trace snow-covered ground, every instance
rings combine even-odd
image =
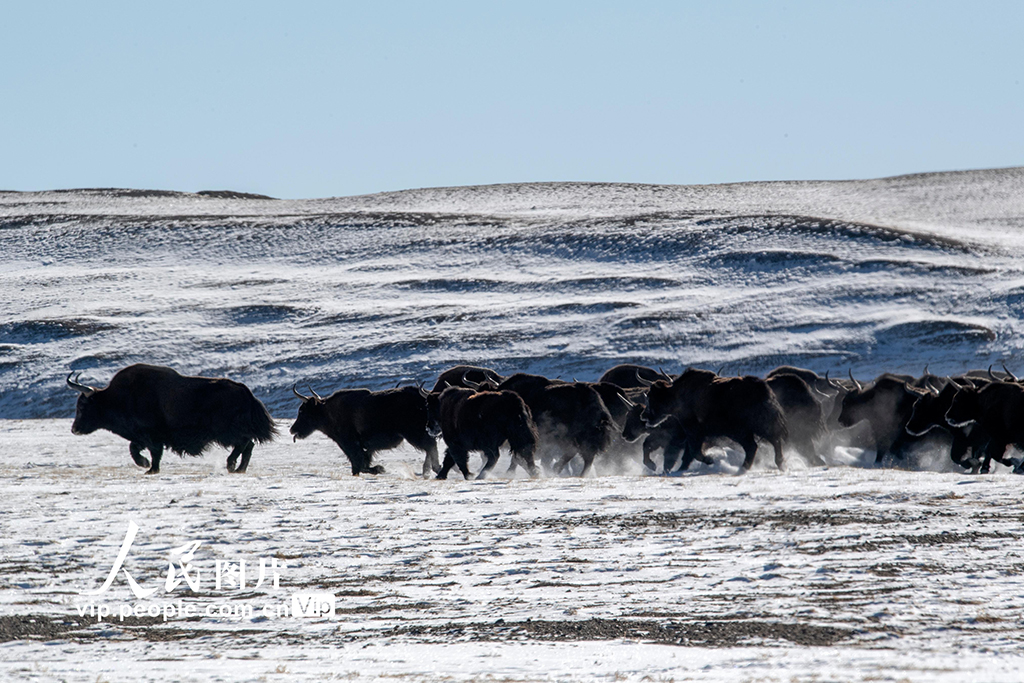
[[[868,680],[1017,681],[1024,662],[1024,549],[1019,504],[1021,479],[1003,470],[989,476],[842,466],[779,472],[769,463],[742,477],[706,468],[679,478],[614,475],[583,478],[424,481],[413,476],[421,456],[407,448],[384,455],[387,475],[351,478],[337,448],[323,437],[296,444],[282,442],[259,448],[246,475],[227,475],[220,451],[200,460],[169,459],[161,475],[148,478],[130,463],[124,442],[110,435],[73,437],[67,419],[0,422],[0,472],[6,499],[0,518],[0,614],[76,621],[75,629],[0,644],[0,678],[82,678],[270,679],[391,678],[415,680]],[[336,599],[334,619],[289,618],[277,612],[300,592],[330,592]],[[132,521],[140,528],[122,567],[153,597],[136,600],[123,574],[99,596],[81,594],[102,587]],[[184,583],[166,592],[167,569],[193,541],[201,541],[191,563],[200,580],[196,594]],[[215,583],[217,561],[247,564],[247,588]],[[195,620],[162,615],[168,606],[193,605]],[[119,621],[120,609],[136,607],[155,619]],[[102,604],[113,614],[100,622],[88,610]],[[265,560],[265,584],[254,589],[260,557]],[[271,585],[270,558],[277,559],[278,587]],[[720,454],[735,465],[740,453]]]
[[[780,473],[768,457],[747,476],[737,477],[738,452],[716,449],[718,463],[675,478],[644,477],[635,461],[588,478],[423,481],[415,476],[422,458],[408,447],[381,455],[385,476],[352,478],[341,452],[323,437],[258,447],[247,475],[227,475],[222,452],[193,461],[166,456],[160,476],[147,478],[130,462],[126,442],[106,433],[74,438],[68,430],[76,396],[63,385],[70,369],[97,386],[132,361],[169,364],[186,373],[223,374],[248,384],[286,428],[296,410],[293,383],[325,393],[344,387],[384,388],[401,381],[432,381],[441,370],[460,361],[590,380],[619,361],[761,373],[782,362],[868,378],[884,370],[949,373],[1001,362],[1024,373],[1024,169],[1006,169],[873,180],[690,187],[557,183],[421,190],[361,197],[300,201],[114,190],[0,194],[0,487],[0,677],[47,680],[187,679],[632,680],[1019,680],[1024,657],[1020,479],[1001,466],[989,476],[960,475],[942,453],[923,452],[903,469],[869,468],[873,455],[848,448],[825,454],[829,468],[808,468],[795,459]],[[334,619],[290,618],[282,612],[312,592],[336,597]],[[99,594],[132,522],[139,528],[123,567],[151,596],[136,600],[123,573]],[[180,576],[182,556],[197,541],[192,566],[201,572],[197,593]],[[228,581],[243,559],[248,569],[245,590]],[[113,612],[99,622],[89,608]]]

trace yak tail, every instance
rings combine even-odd
[[[253,397],[250,407],[248,418],[251,438],[260,444],[268,442],[278,435],[278,429],[268,410],[262,402]]]
[[[513,454],[529,460],[534,456],[539,438],[536,427],[527,411],[522,411],[517,413],[513,419],[509,420],[507,431],[507,437],[510,449]]]
[[[777,440],[786,441],[789,437],[789,431],[786,419],[781,405],[773,394],[769,390],[766,405],[766,424],[767,432],[764,436],[773,441]]]

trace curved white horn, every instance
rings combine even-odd
[[[77,376],[73,381],[71,376],[75,374],[73,370],[67,377],[66,382],[69,387],[81,393],[86,396],[92,395],[96,390],[96,388],[80,383]]]

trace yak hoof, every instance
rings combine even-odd
[[[148,475],[152,475],[159,474],[159,469],[156,469],[152,467],[149,468],[144,474]]]
[[[369,466],[365,471],[369,474],[373,474],[376,475],[385,473],[384,467],[380,465]]]
[[[140,467],[149,468],[152,466],[148,458],[141,456],[134,460],[135,464]]]

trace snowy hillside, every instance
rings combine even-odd
[[[1013,369],[1024,348],[1021,308],[1024,296],[1024,170],[1017,168],[843,182],[762,183],[698,187],[564,183],[428,189],[324,200],[276,200],[223,193],[199,194],[114,190],[0,193],[0,282],[6,299],[0,323],[0,418],[70,417],[75,396],[62,385],[68,370],[83,370],[83,380],[103,386],[118,368],[139,361],[171,365],[185,373],[224,375],[245,383],[281,417],[294,415],[293,383],[310,383],[321,393],[346,386],[387,387],[401,381],[431,381],[441,369],[461,361],[589,380],[620,361],[642,362],[677,371],[690,364],[758,374],[784,362],[869,377],[884,369],[946,373],[1003,361]]]

